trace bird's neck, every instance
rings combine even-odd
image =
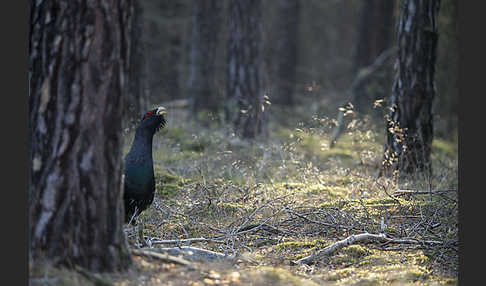
[[[138,159],[147,160],[152,160],[152,148],[153,136],[154,134],[141,127],[137,128],[130,152],[128,153],[132,153],[132,152],[137,154]],[[142,156],[147,158],[141,158],[138,156]]]

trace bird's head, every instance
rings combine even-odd
[[[165,120],[166,109],[160,106],[156,108],[145,113],[141,121],[141,125],[148,129],[154,133],[162,128],[166,125],[166,118]]]

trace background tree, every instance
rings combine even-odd
[[[146,49],[143,40],[144,29],[143,24],[143,9],[139,1],[134,1],[133,8],[132,25],[129,29],[131,45],[130,43],[129,62],[129,71],[128,92],[124,109],[125,118],[131,121],[138,121],[143,113],[147,108],[149,97],[149,90],[147,76],[147,69],[145,55]]]
[[[436,81],[437,93],[440,94],[440,101],[436,100],[433,107],[434,117],[434,137],[438,137],[443,138],[457,142],[458,138],[457,132],[459,107],[458,100],[458,79],[457,75],[458,59],[458,42],[457,35],[458,35],[456,18],[457,10],[457,1],[453,0],[441,0],[440,11],[438,18],[438,27],[440,36],[438,41],[436,71]]]
[[[236,135],[246,138],[254,138],[263,132],[263,109],[264,97],[262,84],[264,76],[263,70],[262,11],[262,0],[231,0],[229,7],[230,11],[229,22],[229,29],[227,59],[228,63],[226,96],[229,102],[226,108],[226,116],[227,120],[233,122]]]
[[[395,46],[395,29],[390,33],[383,30],[393,30],[399,15],[398,1],[357,0],[341,1],[298,1],[298,20],[296,44],[297,48],[295,91],[291,108],[283,108],[279,104],[268,110],[266,122],[270,124],[274,121],[290,126],[294,121],[302,121],[295,111],[301,108],[318,115],[336,118],[336,112],[346,98],[346,94],[358,71],[362,66],[361,60],[368,59],[368,63],[372,63],[380,52],[373,48],[387,40]],[[138,2],[144,7],[143,22],[145,27],[143,38],[146,47],[147,65],[147,77],[150,93],[149,104],[156,105],[174,100],[190,101],[192,96],[186,92],[190,77],[193,17],[194,7],[201,1],[191,0],[142,0]],[[435,116],[439,116],[434,123],[434,135],[444,139],[457,138],[457,99],[456,66],[457,59],[454,0],[442,0],[438,22],[441,35],[438,46],[436,78],[437,92],[441,94],[441,102],[433,107]],[[265,68],[268,68],[269,97],[272,102],[277,104],[276,80],[276,59],[280,17],[282,1],[262,1],[264,60]],[[370,109],[374,99],[385,97],[388,101],[393,79],[393,69],[387,60],[386,67],[377,72],[356,91],[365,94],[356,98],[363,99],[364,105],[359,102],[353,105],[361,113],[376,115],[371,118],[378,128],[384,125],[381,109]],[[226,60],[229,26],[224,24],[219,27],[218,45],[216,49],[217,73],[214,77],[220,99],[225,99],[227,70]],[[224,6],[221,13],[222,23],[227,23],[226,18],[230,18],[229,1],[222,1]],[[362,56],[360,45],[368,45],[375,55]],[[385,14],[384,10],[393,11]],[[369,32],[369,38],[364,36]]]
[[[393,13],[395,4],[395,0],[386,1],[374,0],[361,1],[360,18],[360,22],[358,28],[358,36],[356,48],[354,56],[354,72],[358,72],[360,68],[365,67],[373,63],[374,59],[382,53],[386,49],[392,45],[393,27]]]
[[[392,89],[390,111],[387,117],[387,140],[385,148],[385,159],[390,163],[393,170],[398,170],[403,174],[412,174],[418,171],[431,172],[430,158],[433,135],[432,105],[435,94],[435,85],[434,81],[437,44],[438,40],[437,23],[437,17],[440,4],[439,0],[424,1],[420,0],[401,0],[400,15],[397,28],[398,57],[396,61],[396,73]]]
[[[297,56],[297,48],[298,46],[297,35],[300,11],[300,5],[298,0],[283,0],[277,2],[275,24],[273,30],[275,42],[271,44],[271,62],[270,81],[273,86],[271,94],[271,101],[274,103],[290,106],[294,105],[294,96],[296,80]]]
[[[199,111],[204,110],[211,111],[215,114],[218,112],[221,100],[217,95],[217,87],[216,83],[218,74],[217,65],[217,50],[220,31],[220,26],[222,19],[222,14],[223,2],[218,0],[209,0],[205,1],[196,1],[193,8],[194,10],[193,15],[191,48],[188,85],[188,93],[191,98],[192,115],[197,115]]]
[[[358,28],[358,36],[356,48],[354,56],[354,65],[353,69],[355,74],[359,73],[361,69],[370,66],[380,54],[391,47],[393,43],[392,41],[394,22],[393,12],[395,4],[395,0],[390,0],[386,1],[380,0],[367,0],[361,2],[361,9],[360,22]],[[356,107],[358,111],[369,111],[374,100],[378,98],[384,98],[387,90],[391,85],[387,83],[393,79],[388,77],[389,71],[381,72],[381,76],[376,76],[365,81],[354,89],[357,94],[353,103]]]
[[[94,271],[108,271],[125,269],[131,262],[123,229],[122,182],[121,178],[122,150],[121,128],[123,107],[128,77],[130,49],[130,27],[132,20],[133,2],[128,0],[108,1],[65,0],[55,1],[31,2],[29,54],[30,87],[29,106],[30,167],[29,174],[29,241],[31,260],[46,257],[54,262],[69,266],[78,265]]]
[[[144,12],[144,28],[143,39],[145,46],[147,61],[147,80],[149,85],[150,95],[150,103],[156,105],[164,101],[187,98],[183,91],[187,79],[188,61],[190,50],[190,34],[191,8],[194,1],[190,0],[139,0]]]

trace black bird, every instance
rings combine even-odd
[[[150,206],[153,200],[155,191],[155,184],[153,163],[152,148],[153,137],[156,132],[165,126],[166,122],[165,116],[166,112],[165,107],[159,107],[146,113],[136,128],[135,136],[130,150],[124,159],[124,192],[125,222],[129,222]]]

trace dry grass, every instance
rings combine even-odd
[[[283,127],[271,122],[269,135],[263,140],[248,143],[231,135],[231,130],[223,126],[209,127],[185,119],[184,111],[170,113],[168,129],[154,139],[154,154],[158,190],[154,205],[139,218],[144,225],[144,242],[140,241],[135,228],[127,228],[128,239],[133,247],[161,239],[177,239],[201,237],[212,239],[214,242],[200,242],[192,245],[243,258],[237,269],[252,273],[265,266],[273,273],[251,278],[257,281],[282,273],[313,280],[317,283],[330,282],[342,285],[356,285],[457,283],[458,249],[457,191],[420,194],[393,194],[397,189],[409,189],[421,191],[440,190],[457,190],[457,147],[443,140],[435,140],[433,146],[434,176],[426,178],[420,175],[408,180],[394,178],[377,177],[382,158],[382,143],[384,136],[367,120],[350,120],[346,130],[335,148],[329,149],[329,136],[333,120],[313,117],[302,123],[296,123],[295,128]],[[372,243],[352,246],[311,266],[296,266],[291,263],[350,235],[364,232],[379,233],[383,231],[388,237],[414,239],[418,241],[431,240],[444,242],[439,246]]]
[[[329,135],[334,122],[326,118],[306,117],[299,113],[299,122],[289,122],[284,126],[275,121],[269,123],[269,132],[266,138],[248,143],[233,136],[230,128],[214,122],[195,122],[188,119],[184,110],[169,111],[168,127],[154,137],[154,155],[157,189],[154,204],[140,216],[136,226],[125,226],[130,247],[166,247],[175,245],[157,244],[161,240],[178,240],[190,238],[207,238],[190,245],[237,257],[229,263],[193,262],[193,268],[166,263],[140,256],[133,256],[134,265],[126,273],[102,274],[99,281],[78,272],[44,266],[30,269],[31,285],[161,285],[457,285],[458,252],[457,157],[457,146],[437,138],[433,144],[433,162],[434,174],[431,178],[418,175],[413,179],[400,180],[396,177],[377,177],[382,158],[384,134],[367,119],[351,118],[343,135],[333,149],[329,149]],[[327,257],[321,257],[314,265],[294,265],[294,261],[318,251],[351,235],[364,232],[384,233],[391,238],[417,240],[411,244],[373,242],[350,245]],[[125,134],[127,151],[133,137],[133,130],[128,129]],[[422,191],[422,193],[396,193],[398,189]],[[430,245],[419,242],[428,240],[441,241],[440,245]]]

